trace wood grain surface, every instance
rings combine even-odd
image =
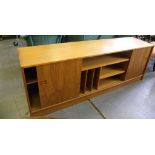
[[[52,63],[62,61],[70,60],[79,58],[83,58],[96,56],[120,52],[135,49],[143,48],[148,47],[153,47],[154,45],[148,43],[132,37],[127,37],[125,38],[104,39],[98,40],[85,41],[55,44],[45,45],[26,47],[18,48],[19,56],[20,63],[21,67],[25,68],[35,66]]]

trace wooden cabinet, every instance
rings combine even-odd
[[[39,46],[20,48],[18,49],[19,53],[20,64],[22,69],[24,84],[31,115],[42,115],[46,113],[58,110],[74,104],[91,98],[110,90],[138,80],[141,80],[142,78],[153,47],[153,45],[137,39],[133,38],[120,38],[116,39],[109,39],[93,41],[87,41],[81,42]]]
[[[133,50],[129,64],[125,79],[127,80],[141,75],[144,73],[146,64],[147,64],[148,59],[150,54],[151,48],[143,48],[141,49],[137,49]]]
[[[70,61],[62,62],[51,64],[39,66],[37,68],[38,81],[40,96],[41,103],[41,107],[44,107],[55,104],[74,98],[78,96],[80,92],[80,82],[81,64],[81,60],[72,60]]]

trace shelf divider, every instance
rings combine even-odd
[[[101,69],[101,67],[97,68],[95,70],[94,76],[93,87],[96,89],[98,89],[100,77]]]
[[[87,71],[82,71],[81,76],[81,80],[80,89],[82,93],[85,93],[86,89],[86,87],[87,75],[88,71],[86,70]]]
[[[88,70],[87,77],[87,79],[86,86],[89,91],[91,91],[93,87],[93,81],[94,77],[95,69],[90,69],[92,70]]]

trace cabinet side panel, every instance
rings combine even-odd
[[[59,103],[69,99],[71,99],[78,96],[80,92],[80,87],[81,67],[81,63],[82,61],[78,59],[79,60],[74,60],[63,62],[62,62],[51,64],[40,66],[37,67],[38,81],[39,85],[39,89],[41,101],[42,108],[50,105]]]
[[[139,49],[133,50],[133,51],[129,64],[125,78],[125,80],[126,80],[139,76],[143,74],[147,64],[152,48],[142,48],[144,49]]]

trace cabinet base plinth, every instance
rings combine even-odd
[[[44,108],[29,112],[31,113],[31,116],[42,116],[52,112],[54,112],[70,106],[78,103],[89,99],[93,97],[95,97],[99,95],[101,95],[107,92],[116,88],[118,88],[126,85],[137,81],[142,80],[143,75],[139,76],[135,78],[133,78],[129,80],[123,81],[117,85],[114,86],[109,88],[103,89],[93,90],[85,94],[82,94],[78,97],[71,100],[66,101],[58,104],[54,105]]]

